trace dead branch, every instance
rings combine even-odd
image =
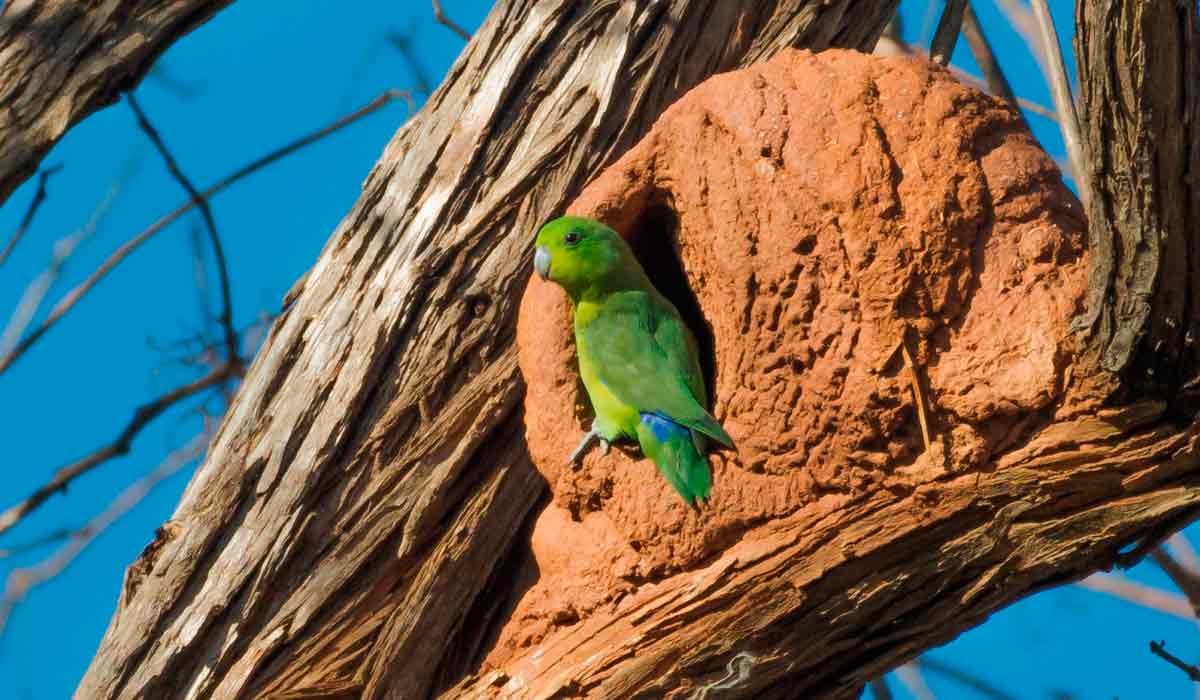
[[[1152,552],[1150,556],[1171,579],[1185,596],[1191,604],[1195,615],[1200,619],[1200,576],[1186,568],[1174,559],[1165,548],[1159,547]]]
[[[111,525],[139,503],[161,482],[201,455],[210,435],[205,432],[194,437],[183,447],[171,453],[158,467],[129,486],[114,499],[107,508],[82,528],[70,535],[70,541],[51,556],[37,565],[12,571],[8,577],[3,598],[0,598],[0,636],[3,635],[7,620],[15,606],[21,602],[32,589],[50,580],[64,571],[77,556]]]
[[[920,659],[902,665],[895,670],[895,674],[898,679],[916,700],[936,700],[936,696],[928,686],[921,671]]]
[[[1038,23],[1042,49],[1046,58],[1046,76],[1050,84],[1064,142],[1081,202],[1086,206],[1091,196],[1089,176],[1085,169],[1079,125],[1066,68],[1062,55],[1057,32],[1046,0],[1032,0],[1033,13]]]
[[[0,356],[0,374],[6,371],[105,277],[134,251],[196,205],[195,200],[189,200],[161,218],[117,248],[91,275],[69,292],[57,303],[40,325]],[[249,175],[347,126],[376,111],[395,99],[403,99],[408,95],[407,91],[389,90],[353,112],[238,169],[199,193],[202,198],[208,199]]]
[[[0,536],[11,529],[55,494],[64,491],[72,480],[105,462],[127,453],[135,437],[151,422],[171,407],[188,398],[237,376],[240,366],[233,362],[227,362],[208,374],[187,384],[178,387],[139,407],[121,432],[113,441],[82,458],[58,470],[50,481],[36,490],[28,497],[0,514]]]
[[[1151,641],[1149,644],[1150,651],[1154,654],[1183,671],[1193,682],[1200,682],[1200,668],[1195,665],[1187,663],[1165,650],[1165,642],[1157,642]]]
[[[60,163],[40,170],[37,189],[18,227],[5,246],[0,252],[0,266],[6,261],[17,244],[27,231],[36,213],[47,196],[46,184],[49,177],[63,168]]]
[[[447,27],[465,41],[470,41],[470,35],[467,31],[447,17],[443,11],[441,4],[439,0],[432,0],[432,5],[435,18],[439,23]]]
[[[41,307],[42,303],[78,246],[93,235],[107,214],[120,191],[126,176],[122,176],[111,184],[103,199],[95,207],[84,225],[70,234],[55,242],[50,263],[25,289],[0,337],[0,357],[9,355],[19,344],[20,338]]]
[[[967,4],[967,0],[946,0],[944,9],[932,40],[930,50],[931,60],[943,66],[948,65],[962,27],[964,9]]]
[[[912,664],[920,668],[935,673],[962,685],[991,700],[1016,700],[1015,697],[986,681],[952,665],[924,656]]]
[[[1195,619],[1195,612],[1187,599],[1179,595],[1133,581],[1117,575],[1100,573],[1092,575],[1076,583],[1080,587],[1097,592],[1104,593],[1153,610],[1190,620]]]
[[[182,171],[173,155],[139,104],[133,92],[128,92],[127,101],[135,115],[139,126],[151,141],[163,159],[170,174],[183,188],[191,198],[191,202],[199,209],[203,218],[215,258],[218,274],[222,304],[221,312],[218,318],[224,337],[227,361],[231,363],[242,364],[238,352],[238,337],[233,324],[231,295],[227,261],[208,198],[202,195]]]
[[[962,32],[967,41],[973,55],[982,72],[990,93],[1000,97],[1016,107],[1020,106],[1013,90],[1002,69],[975,13],[969,2],[964,9]]]

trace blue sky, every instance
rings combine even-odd
[[[345,3],[327,0],[280,4],[241,0],[170,49],[136,95],[191,179],[202,188],[245,162],[326,123],[390,88],[417,88],[420,79],[387,39],[395,32],[408,37],[426,79],[436,85],[463,45],[459,38],[434,22],[428,3]],[[140,404],[197,374],[171,361],[181,353],[166,346],[200,329],[190,240],[200,218],[188,215],[137,252],[33,350],[0,378],[0,433],[10,448],[0,507],[6,507],[44,482],[55,469],[111,439]],[[1194,693],[1184,676],[1146,653],[1146,641],[1160,638],[1185,659],[1200,655],[1196,625],[1071,586],[1039,594],[1003,612],[930,656],[977,675],[1017,698],[1053,698],[1059,689],[1077,698],[1183,698]],[[250,324],[261,312],[274,312],[291,284],[313,263],[328,236],[355,200],[366,174],[408,112],[398,101],[365,120],[216,196],[212,206],[229,258],[237,325]],[[81,227],[116,181],[124,183],[97,228],[67,263],[48,305],[95,268],[117,245],[184,200],[124,103],[104,109],[71,131],[43,162],[64,166],[48,183],[49,197],[14,256],[0,268],[0,327],[29,281],[46,267],[53,242]],[[113,612],[124,570],[170,515],[190,475],[190,466],[171,478],[94,543],[64,574],[36,591],[16,609],[0,642],[0,697],[19,700],[68,697],[84,671]],[[194,402],[172,412],[138,437],[130,454],[89,474],[0,541],[0,548],[19,544],[60,528],[77,528],[107,505],[120,490],[198,432],[202,420]],[[1048,106],[1052,100],[1029,51],[988,0],[974,3],[1017,93]],[[904,1],[905,38],[926,43],[937,17],[928,18],[924,2]],[[0,210],[0,239],[14,230],[36,188],[31,179]],[[472,30],[483,21],[489,1],[443,2],[457,22]],[[924,677],[939,699],[984,698],[930,671]],[[1053,155],[1063,156],[1056,124],[1030,115],[1035,134]],[[35,563],[54,550],[45,547],[0,560],[0,574]],[[1161,587],[1170,587],[1162,573],[1144,565],[1130,575]],[[1054,2],[1060,31],[1073,25],[1071,3]],[[962,41],[954,62],[978,73]],[[892,681],[897,697],[913,697]]]

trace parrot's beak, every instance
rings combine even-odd
[[[537,246],[535,250],[534,262],[534,266],[537,273],[543,280],[549,280],[551,256],[548,250],[543,246]]]

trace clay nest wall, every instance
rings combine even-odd
[[[558,287],[533,278],[522,302],[518,334],[521,367],[529,387],[525,405],[528,447],[554,496],[532,529],[533,581],[501,635],[489,661],[497,664],[556,630],[616,606],[640,587],[707,563],[733,544],[772,536],[772,523],[799,514],[815,524],[828,514],[864,502],[877,490],[910,493],[967,470],[988,468],[990,457],[1016,444],[1060,406],[1070,386],[1070,318],[1081,310],[1086,275],[1081,208],[1055,167],[1010,107],[954,80],[950,74],[926,62],[837,51],[786,53],[761,66],[712,78],[670,107],[646,138],[590,185],[569,211],[603,220],[627,237],[657,285],[678,306],[702,344],[714,410],[738,448],[711,454],[714,488],[707,507],[689,510],[637,450],[592,451],[578,466],[566,461],[593,416],[575,363],[569,301]]]

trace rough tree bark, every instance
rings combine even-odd
[[[1089,204],[1090,239],[1093,261],[1088,314],[1079,320],[1080,327],[1091,330],[1105,370],[1127,373],[1126,390],[1173,395],[1182,390],[1194,392],[1198,371],[1195,341],[1200,338],[1200,240],[1195,233],[1200,222],[1200,65],[1195,4],[1099,0],[1077,3],[1077,56],[1080,75],[1080,112],[1088,169],[1096,195]]]
[[[522,386],[511,345],[515,309],[528,269],[530,232],[644,132],[667,104],[708,75],[759,60],[786,46],[869,48],[894,9],[895,2],[569,2],[565,0],[501,0],[425,109],[398,133],[267,341],[179,509],[129,571],[116,615],[77,697],[426,697],[455,683],[454,695],[495,693],[508,678],[469,676],[514,591],[510,551],[545,491],[524,453],[518,405]],[[775,550],[739,552],[729,563],[668,585],[656,603],[615,622],[630,630],[627,644],[602,649],[543,684],[546,696],[602,688],[619,696],[655,695],[690,678],[719,676],[734,654],[703,634],[714,629],[737,631],[754,656],[754,679],[729,697],[790,697],[799,678],[808,696],[846,697],[882,671],[972,625],[1019,597],[1110,564],[1131,541],[1148,543],[1194,516],[1200,504],[1196,430],[1185,407],[1155,399],[1107,411],[1088,411],[1051,424],[992,466],[939,484],[937,518],[914,519],[912,494],[845,510],[821,523],[793,522],[794,544]],[[1111,207],[1102,214],[1123,246],[1126,232],[1165,242],[1183,272],[1137,272],[1140,286],[1109,285],[1126,270],[1118,245],[1096,247],[1104,293],[1092,298],[1102,337],[1140,338],[1148,322],[1172,330],[1162,341],[1183,348],[1196,311],[1162,289],[1195,289],[1195,193],[1187,190],[1186,215],[1158,215],[1129,230]],[[1154,18],[1176,31],[1155,37],[1153,68],[1188,56],[1176,78],[1193,77],[1195,9],[1126,0],[1106,14],[1081,13],[1081,81],[1087,90],[1117,47],[1147,42],[1149,21],[1108,22],[1107,16]],[[1186,157],[1151,166],[1145,178],[1194,169],[1195,123],[1155,102],[1162,78],[1119,82],[1135,109],[1109,118],[1140,139],[1177,133]],[[755,619],[725,603],[749,591],[764,605]],[[1147,211],[1162,200],[1164,186],[1136,191]],[[1151,311],[1126,313],[1130,300],[1151,300]],[[586,627],[566,643],[588,644]]]
[[[501,0],[424,109],[399,132],[365,183],[363,195],[334,235],[266,341],[176,514],[129,572],[117,612],[77,697],[426,697],[472,668],[509,587],[503,563],[516,535],[546,491],[523,450],[519,404],[522,388],[512,345],[516,306],[529,271],[529,233],[569,201],[590,178],[638,139],[667,105],[705,77],[763,59],[787,46],[871,48],[897,3],[808,0],[625,2],[546,0]]]
[[[72,0],[10,0],[0,12],[0,162],[0,204],[7,200],[15,188],[34,172],[41,159],[72,125],[117,99],[120,93],[136,85],[168,46],[233,0],[110,0],[82,3]]]

